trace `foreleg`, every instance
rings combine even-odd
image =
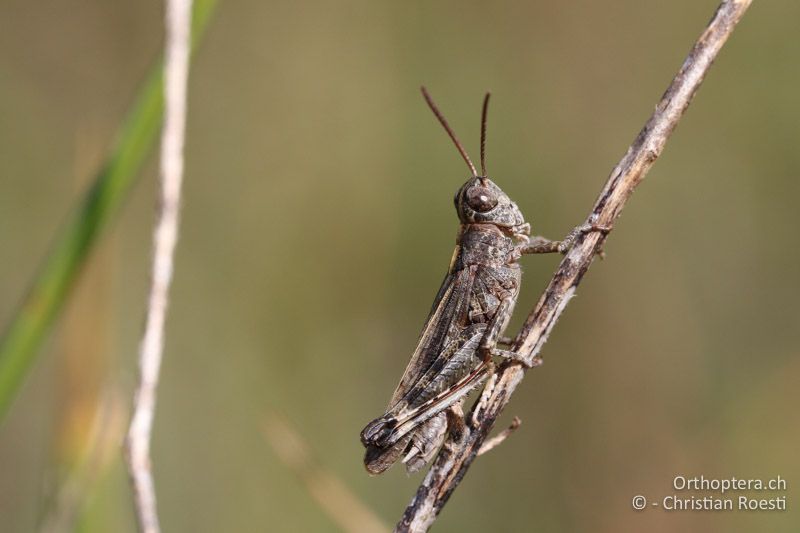
[[[595,231],[599,231],[605,235],[611,231],[611,227],[592,224],[583,224],[575,228],[561,241],[550,240],[544,237],[538,236],[531,237],[527,243],[520,246],[519,251],[521,255],[531,254],[554,253],[566,253],[572,247],[579,236],[588,233]]]

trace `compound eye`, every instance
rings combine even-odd
[[[466,201],[469,207],[478,212],[483,213],[490,211],[497,205],[498,200],[494,192],[489,189],[488,188],[476,185],[466,190]]]

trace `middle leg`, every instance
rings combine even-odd
[[[496,346],[501,340],[501,335],[507,324],[513,307],[513,302],[512,298],[508,297],[501,301],[480,342],[478,350],[484,361],[493,368],[492,356],[497,356],[512,360],[521,363],[527,367],[531,366],[520,355],[513,351],[501,349]]]

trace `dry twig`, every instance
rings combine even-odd
[[[492,450],[501,444],[521,426],[521,420],[519,417],[515,416],[508,428],[502,431],[494,437],[485,441],[477,452],[477,457],[485,454]]]
[[[144,331],[139,354],[140,376],[134,399],[134,409],[126,441],[127,461],[132,484],[139,530],[146,533],[156,533],[160,530],[157,512],[155,491],[151,469],[150,444],[164,340],[164,327],[168,303],[168,294],[173,272],[174,251],[178,235],[179,210],[184,161],[183,152],[185,131],[186,99],[190,46],[192,0],[168,0],[165,20],[166,28],[165,72],[165,119],[163,127],[160,160],[160,204],[153,240],[152,277]]]
[[[611,227],[635,188],[658,157],[718,53],[753,0],[724,0],[705,30],[697,41],[648,121],[617,166],[613,170],[585,223]],[[519,363],[505,363],[498,368],[490,391],[481,395],[468,419],[471,425],[459,442],[446,442],[395,529],[399,532],[420,532],[427,531],[467,471],[492,427],[525,374]],[[607,236],[593,231],[581,237],[563,259],[545,291],[514,341],[513,348],[532,363]]]

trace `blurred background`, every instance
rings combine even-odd
[[[608,173],[628,147],[716,7],[716,0],[621,0],[613,2],[221,2],[192,64],[183,216],[153,445],[154,469],[164,531],[335,531],[339,529],[313,497],[289,460],[271,445],[264,428],[275,415],[292,427],[316,462],[388,525],[395,523],[422,478],[396,468],[375,479],[364,473],[359,430],[384,409],[412,351],[451,254],[458,226],[451,198],[469,172],[418,93],[425,83],[472,155],[477,158],[481,97],[493,91],[487,148],[489,173],[520,206],[537,233],[558,239],[586,216]],[[797,531],[800,359],[797,201],[800,190],[799,40],[800,5],[789,0],[755,3],[725,48],[662,156],[630,202],[606,246],[607,260],[595,264],[543,350],[545,366],[529,374],[504,415],[503,426],[518,414],[524,425],[501,447],[477,461],[435,525],[439,531]],[[0,530],[11,533],[39,530],[134,531],[127,476],[117,447],[128,417],[148,276],[157,164],[152,154],[123,208],[99,241],[0,430]],[[0,327],[9,322],[47,250],[111,148],[116,131],[162,46],[162,2],[31,2],[7,0],[0,3],[0,117]],[[786,478],[788,512],[633,512],[630,499],[637,493],[658,500],[670,493],[674,476]],[[511,333],[515,333],[557,264],[558,257],[523,258],[524,283]]]

